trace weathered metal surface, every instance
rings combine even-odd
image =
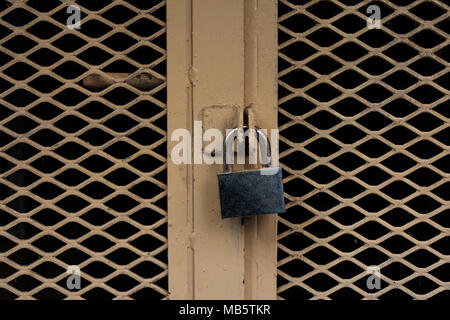
[[[281,181],[282,177],[281,168],[264,168],[259,170],[252,170],[240,172],[219,173],[218,177],[222,218],[242,217],[246,216],[275,213],[281,213],[285,211],[283,186]]]

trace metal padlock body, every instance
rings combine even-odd
[[[225,164],[223,173],[218,173],[218,178],[222,218],[241,217],[256,215],[280,213],[285,212],[284,193],[282,181],[282,173],[280,168],[266,167],[262,169],[232,172],[229,165]],[[269,160],[271,163],[271,156],[267,138],[264,133],[258,130],[258,135],[264,138],[265,145]],[[225,141],[224,151],[228,150],[229,139],[234,139],[233,135],[234,129],[227,137]]]
[[[261,168],[263,169],[236,172],[222,173],[218,174],[220,197],[220,202],[222,214],[222,218],[241,217],[264,214],[279,213],[284,212],[285,208],[283,192],[283,187],[280,168]],[[260,173],[264,170],[267,173]]]

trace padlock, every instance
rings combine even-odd
[[[241,217],[256,215],[279,213],[285,212],[284,193],[283,189],[281,168],[277,167],[272,167],[272,162],[270,148],[266,135],[260,130],[256,130],[260,142],[265,143],[265,149],[267,152],[267,158],[261,169],[232,172],[229,162],[234,158],[234,154],[230,157],[227,153],[230,146],[230,142],[234,145],[234,140],[239,129],[235,128],[227,136],[225,140],[224,147],[225,158],[224,163],[224,173],[218,173],[218,178],[220,197],[220,203],[222,218]],[[248,129],[244,132],[248,135]],[[264,155],[261,151],[261,159]]]

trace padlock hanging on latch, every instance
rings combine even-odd
[[[222,218],[241,217],[266,214],[280,213],[285,212],[284,193],[283,189],[281,168],[272,166],[270,147],[267,137],[262,130],[257,129],[258,141],[262,139],[267,151],[268,161],[261,169],[232,172],[230,165],[227,160],[227,153],[230,142],[233,143],[239,129],[235,128],[227,135],[224,145],[224,152],[225,156],[224,163],[224,173],[218,173],[218,178],[220,198],[220,203]]]

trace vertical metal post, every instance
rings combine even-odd
[[[187,128],[193,134],[193,121],[203,121],[203,129],[214,127],[220,129],[230,128],[242,122],[241,114],[245,106],[252,104],[254,118],[259,126],[267,129],[276,128],[277,102],[276,94],[277,28],[275,0],[194,0],[188,1],[168,0],[168,135],[177,128]],[[171,147],[177,142],[169,142],[168,184],[169,214],[169,290],[171,299],[231,299],[276,298],[276,216],[248,219],[247,224],[242,224],[240,219],[221,220],[216,173],[221,170],[221,166],[202,164],[176,166],[170,160]]]

